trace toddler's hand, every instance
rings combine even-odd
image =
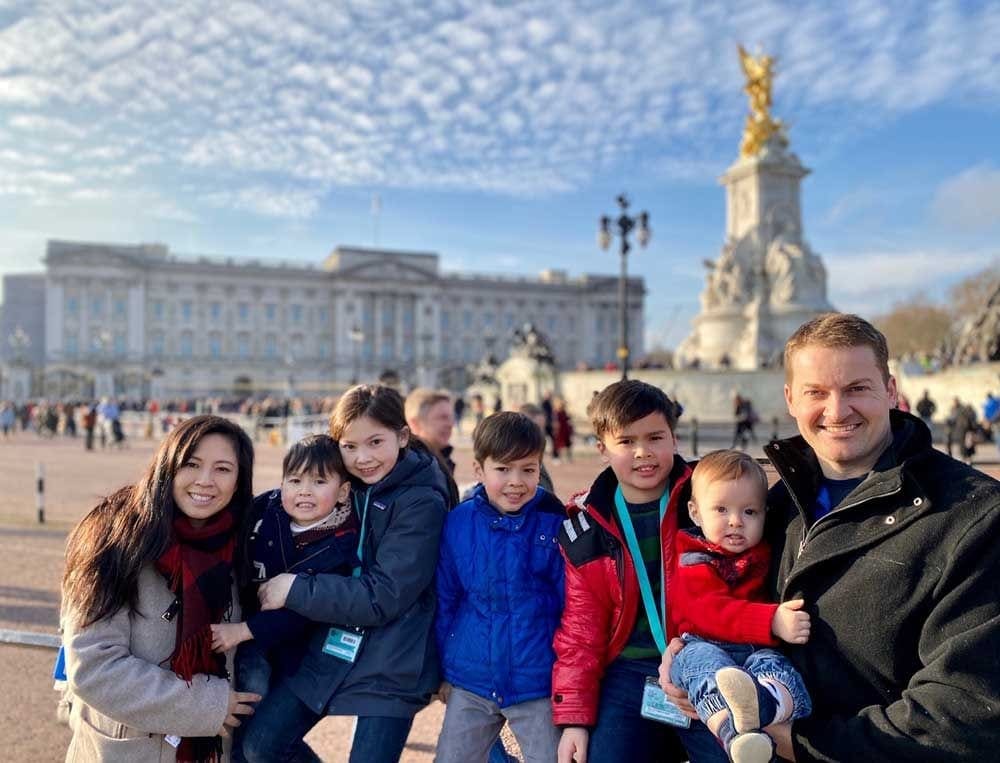
[[[811,624],[809,613],[800,610],[804,605],[804,600],[796,599],[779,604],[772,620],[771,630],[774,635],[785,642],[795,644],[805,644],[809,640]]]
[[[563,729],[560,741],[557,750],[557,763],[587,763],[587,758],[589,742],[589,730],[584,727],[574,727],[570,726]]]
[[[262,610],[272,610],[284,607],[291,588],[297,576],[289,573],[281,573],[261,585],[258,590],[258,596]]]
[[[228,651],[244,641],[252,640],[253,636],[245,622],[238,623],[223,623],[211,625],[212,639],[211,645],[214,652],[224,652]]]

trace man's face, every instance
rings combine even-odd
[[[437,449],[442,449],[449,444],[454,425],[453,405],[447,400],[436,403],[428,408],[426,414],[410,423],[415,434]]]
[[[644,503],[661,498],[673,466],[676,444],[674,436],[663,414],[657,412],[631,423],[618,432],[607,432],[597,446],[603,462],[610,465],[618,480],[625,500],[631,504]]]
[[[889,412],[896,405],[897,393],[895,380],[891,376],[886,384],[876,362],[875,355],[870,347],[831,348],[815,345],[807,345],[791,355],[790,380],[784,390],[789,413],[796,421],[800,433],[815,452],[825,477],[843,479],[863,476],[869,472],[891,439]]]

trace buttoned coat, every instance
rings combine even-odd
[[[176,761],[176,750],[166,739],[166,735],[189,736],[215,736],[227,718],[230,684],[225,678],[196,674],[190,684],[170,670],[169,661],[175,645],[177,624],[161,617],[175,599],[164,577],[149,563],[139,571],[137,607],[124,609],[84,628],[78,627],[73,611],[65,611],[62,618],[68,687],[71,697],[70,725],[73,734],[66,756],[67,762],[144,763],[148,761]],[[227,621],[239,621],[236,594]],[[231,654],[226,660],[232,672]]]

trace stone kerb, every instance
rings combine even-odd
[[[630,371],[630,378],[639,379],[663,389],[668,395],[679,400],[684,408],[684,420],[698,419],[702,422],[733,422],[733,397],[737,393],[750,398],[761,421],[768,420],[777,415],[782,421],[788,416],[783,394],[784,376],[781,369],[753,371],[645,370]],[[586,407],[595,392],[620,379],[620,371],[573,371],[560,373],[560,383],[563,396],[574,419],[586,421]]]

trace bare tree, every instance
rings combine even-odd
[[[918,294],[913,297],[895,304],[888,313],[875,319],[874,323],[887,338],[891,354],[895,357],[911,354],[933,353],[952,333],[954,321],[951,311],[942,306],[935,304],[924,294]]]

